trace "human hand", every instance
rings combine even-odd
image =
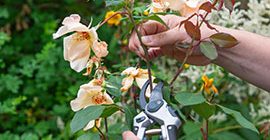
[[[126,131],[124,132],[123,132],[122,136],[123,140],[139,140],[138,136],[137,138],[135,134],[130,131]]]
[[[168,29],[162,24],[155,21],[149,21],[143,24],[139,28],[140,32],[142,35],[142,42],[149,48],[148,51],[150,59],[152,59],[161,56],[167,56],[175,59],[182,62],[185,57],[187,49],[179,47],[182,45],[191,43],[191,39],[192,40],[186,32],[182,25],[179,29],[180,22],[186,19],[186,18],[174,15],[167,15],[165,16],[161,16],[164,22],[168,25],[169,29]],[[187,63],[195,65],[206,65],[210,63],[210,60],[203,55],[198,48],[200,47],[195,47],[194,52],[188,57]],[[137,36],[135,32],[133,32],[130,38],[129,45],[130,50],[134,51],[138,55],[143,58],[145,58],[145,55]],[[209,32],[206,26],[201,26],[201,34],[202,38],[209,37]]]

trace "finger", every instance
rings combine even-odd
[[[156,21],[153,21],[151,20],[147,22],[142,24],[139,28],[140,33],[143,35],[150,35],[166,31],[167,30],[168,30],[166,26]]]
[[[149,58],[150,60],[154,59],[163,55],[161,48],[157,47],[158,48],[151,48],[148,50]]]
[[[181,30],[183,29],[179,29],[177,26],[176,28],[163,32],[157,34],[144,36],[142,38],[143,43],[147,46],[151,47],[166,46],[173,45],[173,46],[178,43],[181,43],[186,37],[186,36]]]
[[[122,134],[123,140],[139,140],[139,139],[135,134],[130,131],[126,131]]]

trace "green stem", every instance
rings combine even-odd
[[[106,137],[106,140],[108,140],[108,127],[107,118],[104,118],[105,122],[104,120],[105,124]]]

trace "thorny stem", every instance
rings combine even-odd
[[[145,54],[146,61],[148,73],[148,77],[150,82],[150,91],[152,92],[153,87],[152,83],[152,79],[151,68],[149,56],[148,52],[147,47],[142,41],[142,36],[138,29],[138,27],[133,17],[132,10],[130,10],[126,7],[127,12],[128,10],[128,15],[133,25],[134,25],[134,29],[137,35],[142,48],[143,48],[143,50]]]

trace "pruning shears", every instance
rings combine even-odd
[[[140,140],[146,140],[146,135],[149,134],[160,134],[160,139],[163,140],[176,140],[177,135],[177,131],[181,124],[181,122],[174,109],[170,106],[167,103],[163,98],[163,94],[162,91],[163,87],[163,83],[159,82],[154,88],[151,93],[148,104],[145,97],[145,93],[150,83],[149,79],[143,86],[139,96],[139,103],[142,111],[136,116],[134,117],[133,130],[133,131],[137,136]],[[160,125],[160,129],[155,129],[147,130],[147,128],[153,124],[157,124]]]

